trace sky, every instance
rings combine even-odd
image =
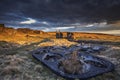
[[[0,0],[0,23],[2,23],[6,25],[7,27],[22,28],[28,28],[46,31],[47,32],[51,31],[55,31],[59,29],[62,31],[66,31],[85,32],[106,33],[109,34],[120,34],[120,0]]]

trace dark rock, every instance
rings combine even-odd
[[[72,46],[71,50],[67,49],[66,49],[65,53],[63,51],[63,53],[59,53],[57,50],[55,53],[51,52],[51,50],[48,50],[48,53],[42,54],[35,54],[35,52],[32,53],[33,57],[41,62],[47,67],[51,70],[58,75],[63,77],[67,79],[76,79],[74,78],[85,79],[90,78],[104,73],[114,70],[114,65],[110,62],[102,58],[85,53],[81,53],[74,49],[76,47],[74,45],[74,48]],[[51,48],[47,47],[46,48],[44,47],[43,49],[55,49],[53,50],[60,49],[61,51],[61,46],[60,48],[56,47],[58,48],[50,47]],[[90,47],[89,46],[85,46],[84,49],[90,49]],[[69,52],[70,51],[71,51],[73,52]],[[68,54],[66,54],[67,53],[68,51]],[[62,54],[64,55],[61,55]]]

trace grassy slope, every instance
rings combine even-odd
[[[51,39],[55,38],[55,32],[48,32],[50,33],[38,34],[30,34],[18,33],[15,35],[10,35],[7,33],[1,33],[0,36],[0,41],[5,41],[12,42],[20,44],[24,44],[29,43],[38,42],[42,39],[47,38]],[[87,33],[74,33],[74,39],[79,40],[85,40],[85,41],[89,40],[98,41],[107,41],[116,42],[120,42],[120,36],[116,36],[103,34],[99,34]],[[66,36],[66,32],[63,33],[64,37]]]
[[[37,35],[33,34],[17,34],[13,36],[14,35],[9,35],[5,33],[1,34],[0,35],[0,41],[9,41],[7,42],[0,42],[0,65],[1,63],[0,68],[1,73],[0,74],[0,78],[3,80],[64,80],[64,79],[59,77],[55,75],[50,71],[39,63],[39,62],[32,58],[31,54],[28,53],[33,50],[38,48],[38,45],[47,41],[49,41],[49,39],[44,39],[43,41],[43,38],[55,38],[55,34],[53,31],[52,33],[42,34]],[[105,52],[98,56],[104,56],[117,65],[116,68],[115,72],[106,74],[99,76],[96,77],[89,80],[119,80],[120,73],[120,63],[116,63],[120,61],[120,53],[119,55],[120,49],[116,49],[116,47],[114,48],[109,50]],[[120,42],[120,36],[107,35],[103,34],[97,34],[79,33],[74,33],[76,38],[77,39],[85,41],[85,40],[89,41],[89,40],[93,40],[101,42],[101,41],[105,41],[118,42],[116,43]],[[18,43],[19,44],[7,43],[10,42]],[[106,43],[102,44],[98,44],[101,45],[105,45]],[[109,45],[113,47],[114,47],[114,45]],[[62,42],[67,42],[63,40]],[[27,38],[26,35],[29,35]],[[118,46],[120,46],[120,44],[117,45]],[[88,42],[90,43],[92,41]],[[108,42],[107,46],[109,44]],[[14,44],[13,45],[13,46],[10,45]],[[64,35],[66,34],[65,32]],[[94,44],[93,42],[92,44]],[[7,50],[6,48],[7,46]],[[16,67],[13,67],[14,66]]]
[[[24,45],[19,47],[13,46],[13,48],[9,49],[10,50],[4,52],[1,54],[0,55],[0,64],[1,62],[4,64],[0,65],[0,69],[1,71],[0,76],[2,80],[12,80],[10,79],[15,80],[66,80],[62,78],[58,76],[57,76],[48,69],[46,67],[42,66],[39,62],[32,58],[31,54],[29,54],[30,52],[31,51],[38,48],[40,44],[49,42],[49,39],[45,39],[39,42],[36,42],[28,45]],[[107,73],[103,75],[95,77],[89,80],[119,80],[120,76],[119,78],[120,72],[119,74],[120,69],[119,67],[120,63],[118,63],[120,59],[119,55],[120,49],[119,49],[120,47],[114,47],[112,45],[110,46],[114,48],[111,48],[109,49],[104,52],[103,52],[97,56],[102,56],[113,62],[116,66],[117,65],[114,72]],[[1,41],[0,46],[3,46],[7,44],[7,45],[11,45],[11,43],[3,42],[2,43]],[[58,41],[54,43],[58,44],[59,41],[59,40],[56,40],[54,41]],[[67,42],[63,40],[62,40],[60,42]],[[102,44],[98,44],[96,45],[100,45]],[[1,50],[0,52],[2,52]]]

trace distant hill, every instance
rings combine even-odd
[[[56,32],[46,32],[39,30],[34,30],[27,28],[20,28],[16,29],[8,27],[5,27],[4,24],[0,24],[0,41],[7,41],[19,43],[34,42],[40,41],[39,40],[44,38],[48,38],[53,39],[51,38],[56,38]],[[120,42],[120,36],[110,35],[106,34],[92,33],[75,32],[74,32],[72,32],[73,34],[73,38],[77,40],[92,40],[103,41],[107,41]],[[67,32],[62,32],[63,36],[63,38],[66,38],[67,34]]]

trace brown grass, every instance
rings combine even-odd
[[[61,64],[62,64],[63,67],[65,72],[74,74],[78,74],[81,73],[82,69],[82,63],[78,60],[77,56],[78,58],[77,53],[76,51],[72,53],[69,59],[63,60]]]
[[[16,66],[7,66],[5,67],[4,67],[1,74],[3,75],[12,74],[16,74],[20,73],[20,67]]]
[[[51,39],[55,39],[56,37],[55,35],[57,34],[54,32],[44,32],[37,34],[39,33],[34,33],[33,34],[34,30],[28,30],[27,32],[23,32],[27,29],[21,29],[21,31],[18,30],[18,31],[14,29],[10,30],[7,28],[5,28],[5,32],[1,32],[0,35],[0,41],[4,40],[3,41],[18,43],[21,44],[25,44],[29,43],[38,42],[42,39],[47,38]],[[74,36],[73,35],[74,39],[87,40],[92,40],[107,41],[120,42],[120,36],[116,36],[103,34],[87,33],[73,32]],[[65,38],[67,34],[67,32],[63,32],[63,37]],[[14,32],[16,33],[13,33]]]

